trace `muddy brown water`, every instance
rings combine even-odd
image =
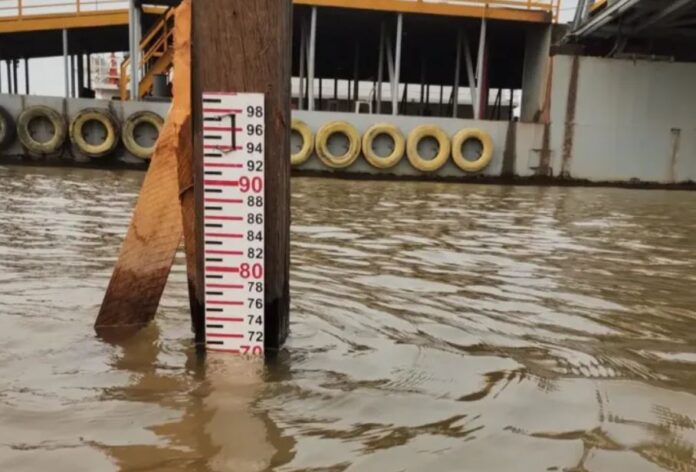
[[[292,333],[285,355],[270,367],[225,356],[198,360],[191,346],[183,262],[179,256],[155,324],[124,345],[108,345],[93,337],[92,326],[137,195],[143,173],[0,167],[0,470],[5,471],[403,471],[696,471],[696,193],[621,189],[516,187],[415,183],[357,182],[300,178],[293,180]]]

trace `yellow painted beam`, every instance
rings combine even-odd
[[[20,18],[16,17],[0,17],[0,33],[9,33],[67,29],[80,28],[115,26],[128,24],[128,10],[105,11],[60,13],[37,15],[25,15]],[[160,7],[143,7],[144,14],[160,14],[167,9]]]
[[[3,18],[0,22],[0,33],[23,32],[93,27],[98,27],[120,25],[128,24],[128,15],[127,11],[114,11],[106,12],[82,13],[78,15],[74,13],[38,15],[25,16],[20,19],[16,19],[11,20]]]
[[[528,2],[534,9],[514,8],[509,6],[518,4],[523,8],[527,3],[508,0],[489,0],[477,6],[471,4],[435,3],[420,1],[388,0],[293,0],[296,5],[301,5],[408,13],[480,18],[543,23],[549,23],[552,19],[551,6],[533,1]],[[24,15],[20,17],[0,17],[0,33],[24,32],[50,30],[126,25],[128,21],[127,10],[61,13],[37,15]],[[161,7],[144,7],[144,14],[161,14],[165,9]]]
[[[541,7],[534,10],[523,9],[527,6],[525,2],[519,2],[521,8],[513,8],[502,6],[495,6],[495,0],[489,0],[487,8],[482,1],[480,6],[475,6],[471,4],[459,5],[452,3],[435,3],[420,1],[386,0],[293,0],[295,5],[301,5],[382,11],[422,14],[482,18],[528,22],[549,23],[552,19],[551,5],[544,5],[548,10],[544,11]],[[511,5],[518,2],[500,2],[501,5]]]
[[[606,6],[607,4],[607,0],[597,0],[591,5],[590,9],[590,13],[593,13]]]

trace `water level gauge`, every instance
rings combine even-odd
[[[264,94],[203,93],[204,210],[205,309],[206,343],[208,350],[241,354],[262,355],[264,347],[264,258],[265,178],[264,174],[265,120]]]

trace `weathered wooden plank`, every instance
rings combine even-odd
[[[199,182],[202,174],[202,126],[200,121],[202,113],[201,92],[260,92],[265,94],[266,106],[265,264],[265,344],[267,352],[277,350],[287,337],[289,325],[289,284],[290,162],[289,158],[291,35],[291,0],[196,0],[193,6],[193,40],[192,49],[194,145]],[[202,242],[199,237],[199,267],[202,267]],[[198,282],[202,286],[202,271],[198,271]],[[202,206],[202,194],[198,191],[198,203]]]
[[[196,226],[196,205],[194,187],[195,183],[192,128],[190,119],[185,130],[188,145],[186,151],[178,154],[178,171],[183,230],[187,269],[187,276],[192,324],[197,345],[204,345],[204,323],[203,288],[197,281],[199,267],[196,253],[198,245]],[[187,104],[190,115],[191,101],[191,14],[191,0],[186,0],[177,8],[175,20],[174,47],[175,45],[174,66],[173,94],[181,98],[182,102]]]
[[[175,70],[175,92],[171,109],[159,138],[123,245],[95,324],[96,333],[107,340],[115,340],[127,337],[135,333],[154,318],[178,247],[183,235],[182,212],[187,216],[193,209],[187,192],[180,192],[180,183],[186,187],[191,179],[187,175],[185,169],[191,166],[191,127],[190,68],[181,66]],[[190,48],[190,23],[185,21],[187,12],[190,19],[190,3],[185,1],[177,15],[183,20],[177,22],[176,45],[185,48],[174,53],[180,65],[189,62]],[[184,204],[183,209],[179,204],[180,193]]]

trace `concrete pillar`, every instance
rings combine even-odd
[[[539,122],[542,114],[550,70],[550,54],[552,25],[529,25],[526,34],[525,48],[523,68],[521,111],[520,118],[522,122]]]

